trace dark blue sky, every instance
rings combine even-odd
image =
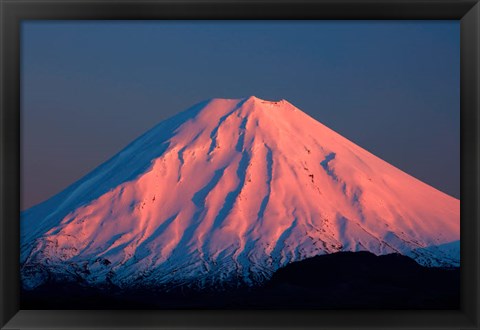
[[[21,105],[22,127],[22,209],[31,206],[52,196],[112,156],[132,140],[162,120],[202,100],[213,97],[238,98],[254,95],[267,100],[286,99],[321,122],[373,153],[419,179],[459,199],[460,156],[459,51],[459,21],[198,21],[123,21],[113,22],[91,21],[68,22],[56,21],[47,22],[23,21],[22,26],[22,94]]]

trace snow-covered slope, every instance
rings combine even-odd
[[[21,222],[21,258],[23,287],[34,288],[51,278],[84,281],[93,285],[114,284],[123,287],[138,285],[221,285],[225,283],[253,284],[269,278],[274,270],[291,262],[326,253],[365,250],[378,254],[397,252],[412,257],[422,264],[436,266],[459,266],[459,247],[460,201],[427,185],[378,158],[310,117],[286,101],[270,102],[251,97],[244,99],[211,99],[159,124],[91,173],[54,197],[22,213]]]

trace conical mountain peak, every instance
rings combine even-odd
[[[255,96],[249,96],[251,97],[247,97],[246,100],[249,101],[257,103],[275,105],[279,105],[284,103],[288,103],[287,101],[283,99],[277,100],[267,100],[259,98]]]
[[[59,194],[22,214],[21,231],[21,256],[23,285],[29,287],[39,286],[53,273],[79,277],[88,283],[113,283],[119,286],[177,283],[225,283],[236,278],[250,285],[265,280],[277,269],[291,262],[326,253],[367,250],[376,254],[399,253],[410,256],[424,265],[459,265],[459,201],[421,182],[371,154],[315,120],[286,101],[267,101],[254,97],[241,99],[213,99],[200,103],[154,127],[98,168]]]
[[[284,99],[273,101],[264,100],[255,96],[244,97],[246,98],[234,99],[213,98],[209,100],[201,112],[211,112],[215,114],[223,116],[228,115],[235,115],[239,114],[244,116],[248,116],[256,112],[260,113],[270,111],[277,110],[276,115],[279,116],[283,116],[288,115],[288,112],[294,109],[301,113],[302,111],[293,106],[291,103]]]

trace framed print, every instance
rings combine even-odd
[[[26,2],[2,1],[2,37],[1,238],[2,329],[41,328],[273,328],[478,328],[478,78],[479,6],[476,1],[408,2],[230,2]]]

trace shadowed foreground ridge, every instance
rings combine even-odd
[[[240,287],[256,287],[268,281],[277,270],[294,262],[321,255],[345,251],[368,251],[378,255],[397,253],[408,256],[426,267],[459,267],[460,201],[420,181],[373,155],[315,120],[285,100],[272,102],[250,97],[243,99],[214,99],[203,102],[155,126],[99,167],[57,195],[21,214],[21,272],[23,290],[33,290],[53,281],[76,283],[95,288],[113,287],[123,291],[144,288],[196,288],[200,290],[230,290]]]
[[[159,290],[125,291],[115,288],[101,289],[81,286],[77,283],[50,283],[32,291],[22,292],[21,309],[35,309],[39,306],[50,309],[178,309],[200,308],[207,309],[310,309],[459,309],[460,268],[428,268],[420,265],[410,258],[396,254],[376,256],[368,252],[340,252],[334,254],[319,256],[290,264],[274,273],[273,277],[261,286],[232,289],[228,291],[201,290],[185,287],[167,292]]]

